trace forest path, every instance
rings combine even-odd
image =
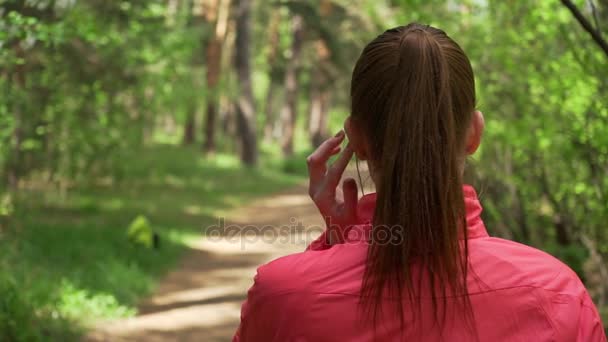
[[[302,185],[255,201],[247,206],[236,209],[226,215],[225,227],[247,227],[247,234],[230,237],[201,238],[190,245],[191,250],[160,283],[155,294],[143,302],[136,317],[101,324],[84,339],[88,341],[230,341],[240,322],[240,308],[258,266],[278,257],[303,251],[308,243],[319,235],[324,226],[320,216],[307,194],[307,188]]]

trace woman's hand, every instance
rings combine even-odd
[[[341,149],[340,145],[345,137],[344,131],[340,131],[337,135],[325,141],[307,158],[307,162],[310,180],[309,185],[309,194],[325,220],[327,227],[328,244],[334,244],[344,242],[344,228],[357,223],[357,212],[358,192],[357,185],[354,179],[348,178],[343,181],[342,189],[338,188],[341,177],[353,154],[352,148],[348,144],[334,163],[328,169],[327,164],[330,157],[339,153]]]

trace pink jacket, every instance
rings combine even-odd
[[[352,227],[344,243],[332,246],[326,245],[324,234],[310,245],[305,252],[282,257],[260,267],[242,309],[240,326],[233,340],[246,342],[287,341],[469,341],[473,339],[460,314],[449,315],[441,330],[435,325],[429,305],[423,300],[422,311],[415,324],[402,326],[398,316],[386,315],[374,326],[369,320],[361,319],[358,300],[367,252],[367,234],[375,203],[375,193],[362,197],[357,211],[362,224]],[[606,340],[599,315],[583,284],[571,269],[553,257],[541,251],[512,241],[489,237],[480,216],[482,208],[472,187],[464,186],[471,266],[468,283],[475,321],[475,329],[480,341],[520,341],[524,342],[565,341],[593,342]],[[406,322],[417,310],[408,310],[408,303],[404,302]]]

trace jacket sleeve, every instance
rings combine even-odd
[[[307,286],[302,278],[294,275],[297,271],[291,271],[299,264],[299,259],[293,258],[280,258],[259,267],[252,286],[248,292],[246,301],[242,304],[241,315],[241,321],[232,342],[254,342],[291,341],[301,333],[297,318],[309,311],[309,303],[313,301],[311,295],[306,292]]]
[[[267,305],[263,305],[262,301],[265,294],[264,283],[261,278],[262,269],[266,266],[262,266],[258,269],[254,279],[254,283],[248,292],[247,297],[241,308],[241,319],[240,324],[233,338],[233,342],[250,341],[272,341],[273,337],[269,335],[273,330],[270,324],[272,320],[267,309],[270,309],[271,303],[267,303]]]
[[[605,342],[607,341],[600,316],[589,296],[586,293],[582,302],[582,306],[579,321],[577,342]]]

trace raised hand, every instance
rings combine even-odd
[[[353,154],[352,148],[348,144],[334,163],[328,168],[327,163],[330,157],[341,152],[340,145],[345,137],[344,131],[340,131],[335,136],[324,141],[307,159],[309,175],[309,194],[325,220],[327,227],[328,243],[332,244],[344,242],[344,228],[357,223],[357,213],[358,191],[356,181],[351,178],[345,179],[341,190],[338,186],[343,173]]]

